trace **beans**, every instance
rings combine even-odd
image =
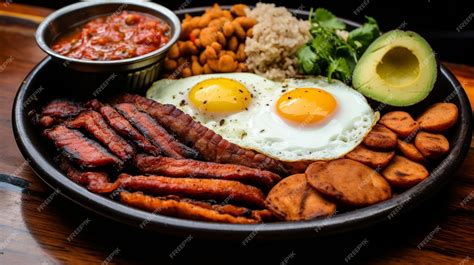
[[[178,64],[175,60],[171,59],[167,59],[166,61],[165,59],[163,66],[166,70],[170,71],[174,71],[177,68]]]
[[[217,32],[217,39],[219,43],[223,46],[227,45],[226,44],[226,39],[223,33],[221,32]]]
[[[184,77],[195,75],[225,72],[241,72],[248,71],[245,61],[247,57],[245,53],[245,40],[247,36],[252,36],[253,32],[252,27],[258,22],[254,19],[246,16],[245,12],[248,7],[242,4],[235,5],[229,10],[223,10],[217,3],[203,13],[201,16],[194,16],[186,15],[182,22],[182,31],[179,41],[171,47],[163,63],[164,75],[168,75],[172,74],[177,77]],[[184,67],[180,73],[176,76],[173,72]]]
[[[246,15],[245,13],[245,9],[249,8],[246,5],[242,4],[237,4],[233,6],[232,5],[231,11],[233,14],[240,17],[240,16],[244,16]]]
[[[209,25],[209,24],[211,20],[211,16],[207,14],[203,14],[205,15],[201,16],[199,22],[198,20],[198,24],[199,28],[203,28]]]
[[[182,77],[187,77],[192,76],[192,72],[190,68],[188,67],[187,67],[183,69],[181,73]]]
[[[211,45],[211,46],[218,54],[222,49],[222,45],[216,42],[213,42]]]
[[[198,51],[195,45],[191,41],[187,41],[183,43],[180,50],[183,55],[194,55],[198,53]]]
[[[207,64],[206,63],[203,67],[203,70],[205,74],[210,74],[214,72],[211,70],[209,65]]]
[[[234,20],[232,23],[233,27],[234,25],[235,31],[235,35],[240,39],[245,39],[246,35],[246,33],[242,26],[237,22]]]
[[[238,41],[237,37],[233,36],[229,39],[228,48],[228,50],[232,51],[236,51],[238,47],[239,44]]]
[[[247,37],[251,38],[252,36],[253,38],[253,28],[251,28],[247,30]]]
[[[204,52],[200,54],[199,58],[199,62],[203,65],[206,63],[207,59],[206,55]]]
[[[257,22],[254,18],[246,17],[239,17],[234,20],[234,21],[240,24],[245,30],[249,29],[254,26]]]
[[[177,44],[174,44],[170,49],[168,53],[168,57],[172,59],[175,59],[179,57],[180,55],[180,53],[179,48]]]
[[[201,45],[206,46],[210,45],[214,42],[217,41],[217,28],[215,27],[207,27],[203,29],[202,29],[200,33],[199,38],[201,42]]]
[[[242,43],[241,43],[238,48],[236,56],[236,59],[240,62],[244,62],[246,59],[245,49],[245,45]]]
[[[219,69],[218,64],[218,60],[216,59],[210,59],[208,60],[207,61],[207,65],[209,65],[210,69],[215,72],[220,72]]]
[[[223,27],[223,32],[226,37],[230,37],[234,32],[235,29],[234,28],[231,22],[226,22]]]
[[[237,65],[232,56],[226,54],[220,57],[218,63],[218,70],[225,73],[228,72],[234,72],[237,67]]]
[[[194,75],[199,75],[203,73],[203,69],[201,65],[200,65],[198,61],[193,61],[192,64],[191,68],[193,76]]]
[[[215,50],[212,46],[207,46],[203,54],[205,55],[207,59],[217,59],[217,54]]]

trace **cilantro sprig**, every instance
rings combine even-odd
[[[345,82],[349,81],[357,61],[367,48],[376,38],[380,36],[380,31],[376,21],[370,17],[366,17],[367,21],[364,25],[349,32],[347,40],[341,36],[340,31],[345,30],[346,24],[329,11],[323,8],[319,8],[314,11],[310,10],[309,21],[311,25],[310,31],[313,39],[299,49],[297,56],[299,69],[302,73],[310,75],[323,75],[327,76],[329,81],[333,78],[341,80]]]

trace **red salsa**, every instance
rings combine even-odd
[[[167,43],[169,40],[170,29],[168,24],[160,19],[144,13],[123,11],[118,14],[114,14],[96,18],[79,27],[71,32],[59,37],[55,42],[51,48],[56,52],[65,56],[78,59],[99,60],[117,60],[135,57],[146,54],[158,49]]]

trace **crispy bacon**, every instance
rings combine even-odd
[[[92,171],[82,172],[78,170],[70,163],[66,159],[62,158],[58,161],[61,169],[66,172],[66,174],[70,179],[79,184],[86,187],[89,190],[96,193],[109,193],[113,191],[118,188],[119,182],[114,183],[110,183],[107,173],[103,172],[94,172]]]
[[[110,153],[96,142],[86,137],[80,132],[76,130],[70,129],[63,125],[59,125],[44,131],[44,135],[49,139],[53,141],[56,147],[63,151],[63,154],[71,160],[75,161],[79,166],[89,168],[113,165],[119,169],[122,165],[122,161]]]
[[[236,181],[227,180],[209,179],[177,178],[172,178],[160,176],[131,176],[127,174],[121,174],[118,179],[122,188],[135,191],[139,191],[161,195],[175,195],[200,199],[211,199],[220,201],[224,201],[240,203],[257,207],[264,208],[264,202],[265,198],[261,190],[252,186],[246,185]]]
[[[135,151],[133,147],[113,130],[106,122],[103,118],[100,113],[92,110],[88,110],[80,113],[78,116],[71,120],[66,121],[65,124],[68,127],[77,129],[82,128],[88,131],[92,135],[100,142],[109,148],[109,150],[117,156],[123,161],[127,161],[135,156]]]
[[[80,113],[84,108],[78,104],[74,102],[68,100],[62,99],[58,99],[52,101],[43,108],[39,122],[43,127],[49,127],[61,121],[74,116]]]
[[[115,108],[152,142],[156,145],[159,146],[164,154],[171,157],[180,159],[185,158],[196,158],[198,155],[196,151],[179,142],[162,127],[150,116],[146,113],[139,111],[134,105],[126,103],[115,105]]]
[[[270,171],[280,174],[286,174],[286,170],[283,165],[276,160],[269,157],[241,147],[229,142],[216,133],[195,121],[191,117],[172,105],[159,103],[141,96],[128,94],[124,94],[115,99],[119,102],[126,102],[135,104],[139,109],[148,113],[167,129],[172,132],[182,141],[190,144],[202,155],[205,160],[220,163],[237,164]]]
[[[128,205],[158,214],[160,214],[200,221],[206,221],[223,223],[244,224],[252,224],[260,222],[260,220],[237,216],[233,216],[229,214],[220,212],[212,208],[204,207],[185,201],[147,196],[139,192],[130,193],[128,192],[120,192],[120,198],[122,202]]]
[[[207,201],[200,201],[188,198],[184,198],[174,195],[169,195],[165,196],[158,197],[161,199],[181,201],[196,205],[205,208],[214,210],[222,214],[227,214],[231,215],[235,217],[243,217],[250,218],[254,219],[258,221],[270,221],[276,219],[272,212],[266,209],[260,210],[254,210],[244,207],[234,205],[230,204],[217,204],[214,200],[213,202]]]
[[[140,148],[144,151],[150,154],[154,155],[158,155],[161,153],[160,148],[154,145],[148,140],[137,130],[121,115],[113,108],[110,106],[105,106],[100,109],[101,114],[106,118],[111,126],[118,132],[123,136],[129,138]]]
[[[271,172],[239,165],[227,164],[222,164],[210,162],[206,162],[188,159],[176,159],[167,157],[157,156],[158,157],[139,155],[135,159],[135,166],[141,173],[150,174],[157,174],[172,177],[186,177],[211,178],[233,180],[241,181],[246,183],[253,184],[267,188],[270,188],[281,179],[277,174]]]
[[[79,114],[84,108],[78,104],[74,102],[68,100],[62,99],[58,99],[52,101],[44,107],[41,114],[47,116],[63,118],[66,118]]]

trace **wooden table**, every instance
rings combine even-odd
[[[191,236],[174,238],[129,227],[104,218],[85,210],[62,197],[59,193],[48,188],[32,171],[19,152],[11,128],[11,109],[14,96],[24,77],[45,55],[37,47],[34,40],[34,34],[37,24],[50,10],[13,4],[0,4],[0,172],[14,177],[8,178],[3,175],[0,179],[0,264],[49,264],[66,263],[70,264],[109,263],[179,263],[189,259],[195,261],[202,259],[210,263],[252,262],[257,257],[263,258],[267,263],[286,264],[305,262],[331,264],[351,262],[360,263],[419,264],[474,264],[474,153],[473,144],[464,165],[453,176],[453,182],[435,197],[411,213],[366,230],[340,236],[315,240],[296,240],[264,242],[220,242],[204,240]],[[457,75],[472,99],[474,99],[474,67],[446,64]]]

